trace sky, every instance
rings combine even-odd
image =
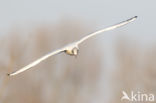
[[[142,40],[145,42],[151,42],[151,40],[156,39],[155,32],[156,34],[155,28],[156,22],[154,22],[156,17],[155,11],[153,10],[156,10],[156,6],[155,5],[156,1],[154,0],[149,0],[151,1],[145,0],[76,0],[78,1],[72,0],[1,0],[0,3],[0,29],[1,33],[0,34],[4,34],[7,30],[15,25],[24,25],[36,24],[44,22],[55,22],[60,21],[63,17],[80,19],[80,20],[84,20],[86,22],[96,24],[96,26],[95,30],[98,29],[108,26],[113,24],[127,19],[134,16],[138,16],[138,20],[134,23],[130,24],[129,26],[125,27],[126,29],[122,28],[118,31],[120,32],[124,30],[123,34],[124,33],[127,33],[131,35],[135,35],[137,40],[138,39]]]

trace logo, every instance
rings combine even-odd
[[[122,95],[124,96],[121,97],[121,101],[126,100],[130,101],[143,102],[144,101],[148,102],[152,102],[156,99],[155,98],[154,94],[150,94],[142,93],[138,91],[138,92],[131,91],[130,95],[129,95],[124,91],[122,91]]]

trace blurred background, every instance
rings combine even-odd
[[[131,91],[149,94],[156,94],[156,34],[155,28],[156,22],[155,23],[156,14],[154,13],[156,0],[129,0],[80,0],[76,1],[70,0],[63,1],[59,0],[5,0],[0,1],[0,103],[123,103],[129,101],[121,101],[122,91],[126,91],[129,95]],[[19,69],[24,66],[44,55],[67,44],[79,39],[84,36],[95,31],[130,18],[134,16],[139,16],[136,21],[125,26],[108,32],[105,32],[83,43],[80,47],[80,52],[77,58],[69,56],[63,53],[52,57],[29,70],[14,77],[7,77],[6,74]]]

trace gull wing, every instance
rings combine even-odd
[[[10,74],[7,75],[12,76],[13,76],[25,71],[31,68],[32,67],[33,67],[38,64],[42,61],[50,57],[51,56],[58,54],[64,51],[64,49],[59,49],[57,50],[56,50],[40,58],[26,66]]]
[[[88,39],[91,37],[92,37],[103,32],[115,29],[116,28],[123,26],[133,21],[138,17],[136,16],[133,17],[125,21],[119,23],[111,26],[103,29],[95,32],[84,37],[77,42],[79,44]]]

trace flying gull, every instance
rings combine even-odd
[[[67,45],[62,48],[56,50],[49,53],[33,62],[22,68],[12,73],[8,74],[8,76],[14,76],[31,68],[38,64],[44,60],[45,60],[50,57],[57,54],[64,52],[69,55],[73,56],[77,56],[79,51],[79,44],[80,44],[90,38],[97,35],[102,33],[103,32],[115,29],[116,28],[123,26],[133,21],[138,17],[136,16],[133,17],[129,19],[116,24],[103,29],[90,34],[84,37],[77,41]]]

